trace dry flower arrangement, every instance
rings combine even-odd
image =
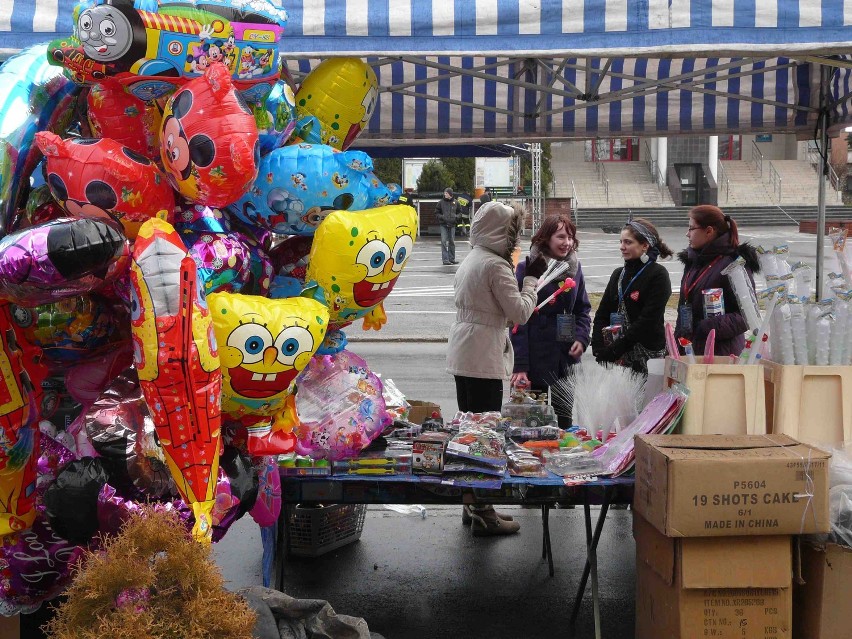
[[[251,639],[256,615],[241,597],[225,590],[223,577],[209,556],[209,548],[194,541],[174,513],[146,510],[128,520],[118,535],[104,539],[100,550],[88,553],[83,559],[64,603],[59,606],[55,617],[44,628],[52,639],[239,639]]]

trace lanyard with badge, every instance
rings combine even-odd
[[[704,278],[722,256],[718,256],[712,261],[695,277],[690,285],[681,287],[681,297],[682,303],[678,309],[678,313],[679,333],[685,335],[692,335],[693,315],[692,305],[689,301],[689,295]]]
[[[622,287],[625,271],[623,268],[619,277],[618,286],[618,312],[612,313],[610,315],[610,325],[624,325],[626,314],[623,303],[624,297],[626,293],[647,267],[650,262],[648,262],[635,274],[624,289]]]

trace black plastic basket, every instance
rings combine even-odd
[[[286,521],[287,551],[291,556],[316,557],[358,540],[362,534],[366,512],[366,504],[334,504],[329,505],[305,507],[298,505],[285,505]]]

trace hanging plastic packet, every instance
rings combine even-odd
[[[817,332],[817,327],[820,316],[830,311],[833,304],[829,298],[816,303],[808,304],[807,309],[807,331],[808,353],[808,363],[812,365],[816,364]]]
[[[765,352],[770,331],[770,327],[775,308],[779,301],[781,296],[779,291],[780,287],[775,287],[761,291],[760,295],[761,299],[765,300],[765,311],[758,327],[754,332],[754,338],[747,343],[746,348],[740,356],[741,362],[752,365],[756,363],[759,358],[764,358],[772,359],[775,354],[770,349],[770,353]],[[743,362],[743,358],[748,358]]]
[[[841,336],[844,342],[843,365],[852,365],[852,291],[845,291],[839,295],[847,304],[848,311],[847,314],[846,324],[843,335]]]
[[[829,230],[829,238],[831,239],[833,248],[839,263],[845,282],[845,287],[852,290],[852,269],[847,258],[845,249],[848,232],[846,229],[833,228]]]
[[[704,319],[725,314],[724,293],[721,287],[702,290],[704,309]]]
[[[775,253],[777,268],[777,276],[783,276],[789,274],[792,270],[788,261],[789,251],[789,246],[785,244],[773,247],[773,252]]]
[[[835,366],[843,365],[844,361],[844,353],[846,346],[846,340],[845,336],[846,332],[849,310],[847,301],[841,297],[834,298],[834,321],[831,328],[830,343],[829,364]]]
[[[791,320],[791,309],[787,297],[782,297],[776,306],[773,314],[770,337],[773,361],[786,365],[793,365],[795,362],[792,327]]]
[[[796,365],[808,365],[807,329],[806,312],[805,305],[802,298],[796,297],[790,297],[788,300],[790,305],[791,321],[793,336],[794,357]]]
[[[756,249],[761,270],[765,277],[776,277],[780,274],[777,263],[776,256],[773,250],[768,250],[759,245]]]
[[[728,278],[740,309],[750,329],[754,330],[759,328],[761,324],[760,313],[755,292],[745,267],[745,259],[739,257],[722,271]]]
[[[824,287],[822,298],[828,298],[836,296],[838,292],[847,290],[844,278],[841,273],[832,272],[827,274],[826,278],[823,285]]]
[[[830,358],[830,342],[832,327],[835,321],[833,313],[829,312],[823,314],[818,318],[816,326],[816,332],[815,365],[820,366],[825,366],[829,364]]]
[[[809,265],[802,262],[798,262],[792,266],[792,273],[796,281],[796,296],[801,299],[808,298],[811,296],[813,285],[813,270]]]

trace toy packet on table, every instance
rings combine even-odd
[[[485,465],[505,468],[506,462],[506,457],[504,449],[504,437],[492,429],[477,425],[471,425],[462,428],[447,444],[447,455],[473,461]]]
[[[411,469],[413,474],[429,474],[440,475],[443,470],[446,447],[450,437],[449,433],[433,432],[424,433],[415,439],[412,445]]]

